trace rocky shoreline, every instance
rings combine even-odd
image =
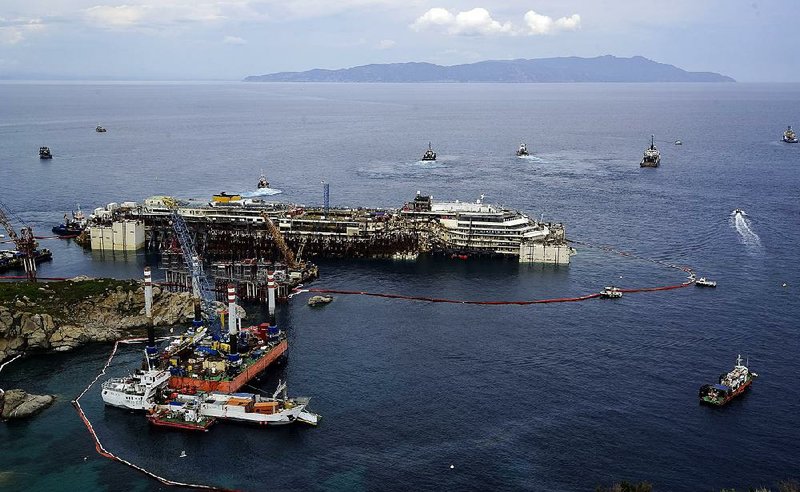
[[[109,342],[132,336],[142,335],[149,321],[144,312],[144,290],[142,282],[130,280],[96,279],[78,277],[67,281],[32,284],[26,283],[0,283],[0,363],[19,354],[45,353],[68,351],[91,342]],[[183,322],[193,314],[193,303],[189,293],[173,293],[154,286],[153,291],[153,323],[157,326],[175,325]]]

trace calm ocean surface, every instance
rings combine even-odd
[[[419,190],[443,201],[485,199],[566,224],[568,237],[683,265],[719,281],[719,288],[627,295],[620,301],[530,306],[463,306],[340,295],[325,309],[309,310],[302,295],[280,309],[279,320],[289,334],[290,356],[286,367],[269,371],[257,385],[271,392],[279,377],[288,379],[290,394],[313,396],[311,408],[324,417],[319,428],[259,429],[221,423],[203,436],[151,429],[143,417],[103,407],[97,387],[82,400],[103,443],[113,452],[168,478],[252,490],[490,490],[583,491],[618,480],[647,480],[665,492],[744,488],[800,477],[800,399],[797,394],[800,294],[800,147],[778,142],[787,123],[800,127],[800,85],[708,84],[397,85],[275,84],[20,84],[0,83],[0,198],[43,235],[79,202],[83,209],[160,194],[205,198],[218,191],[252,191],[262,168],[284,201],[319,205],[322,179],[330,183],[332,205],[399,207]],[[157,490],[164,487],[137,472],[97,455],[88,433],[69,403],[98,373],[111,348],[101,345],[12,363],[0,375],[0,387],[57,394],[57,404],[31,421],[0,424],[0,490]],[[682,274],[651,263],[580,247],[570,267],[527,266],[507,261],[324,261],[315,286],[468,299],[517,300],[589,294],[612,282],[625,288],[683,282]],[[40,266],[40,276],[139,276],[146,257],[88,254],[71,242],[42,241],[54,251],[54,262]],[[720,410],[697,405],[697,388],[731,369],[738,352],[749,357],[750,367],[761,375],[750,392]],[[660,169],[642,169],[637,165],[652,133],[663,153]],[[108,376],[123,375],[141,360],[132,346],[117,356]],[[430,140],[441,159],[431,166],[416,162]],[[536,156],[526,160],[513,156],[518,143],[525,140]],[[53,161],[39,161],[36,150],[44,144],[53,150]],[[734,208],[744,208],[749,219],[738,223],[729,216]],[[93,132],[97,122],[109,129],[105,135]],[[254,321],[260,309],[248,307]]]

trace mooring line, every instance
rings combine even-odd
[[[187,483],[171,480],[156,474],[142,467],[124,459],[108,451],[102,444],[96,432],[81,406],[79,401],[105,373],[115,356],[120,343],[133,343],[146,340],[142,338],[135,338],[122,340],[116,342],[108,359],[100,372],[88,386],[71,402],[75,408],[90,434],[95,442],[95,450],[102,456],[120,462],[149,476],[166,485],[208,490],[231,492],[236,490],[226,488],[208,485]]]

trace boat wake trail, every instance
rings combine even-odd
[[[245,198],[251,198],[276,195],[282,193],[282,190],[278,189],[268,188],[264,188],[253,191],[241,193],[240,195]]]
[[[738,233],[741,241],[745,246],[752,249],[759,248],[761,244],[759,236],[751,229],[749,220],[747,214],[743,211],[736,211],[731,214],[731,223]]]

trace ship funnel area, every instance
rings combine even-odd
[[[228,302],[228,340],[230,347],[230,354],[233,355],[238,353],[238,329],[237,316],[236,293],[236,287],[232,284],[228,284],[227,290]]]
[[[145,267],[144,272],[145,312],[148,320],[147,333],[147,343],[145,351],[147,360],[150,367],[155,367],[158,356],[158,352],[155,343],[155,332],[153,322],[152,308],[153,300],[153,296],[152,275],[150,267]]]

